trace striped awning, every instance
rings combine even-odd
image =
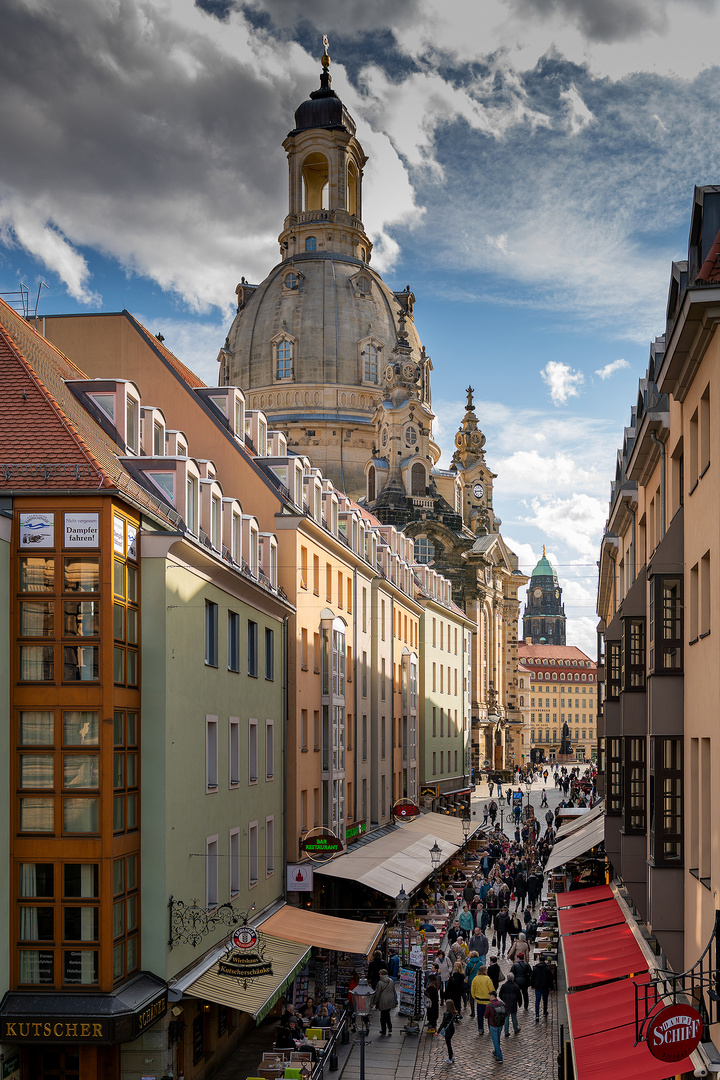
[[[310,958],[311,950],[306,945],[288,941],[270,934],[262,933],[266,957],[271,960],[273,974],[256,977],[244,989],[241,982],[232,976],[219,974],[217,962],[183,990],[186,995],[220,1004],[250,1014],[259,1023],[268,1013]]]

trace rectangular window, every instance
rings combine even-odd
[[[622,812],[623,794],[623,780],[622,739],[618,737],[613,737],[607,739],[607,779],[608,783],[607,800],[607,815],[618,815]]]
[[[308,552],[306,547],[302,546],[301,548],[300,583],[300,587],[307,590],[308,559]]]
[[[682,739],[654,737],[650,739],[650,795],[649,804],[650,826],[650,857],[656,865],[680,865],[683,860],[683,798]]]
[[[206,599],[205,604],[205,664],[209,666],[218,667],[218,605]]]
[[[266,844],[266,868],[265,866],[266,877],[274,874],[275,866],[274,837],[274,818],[269,816],[266,820],[265,834]]]
[[[362,761],[367,762],[368,746],[368,724],[367,715],[363,714],[362,719]]]
[[[29,645],[19,646],[20,667],[20,680],[36,682],[54,682],[54,650],[52,646]]]
[[[240,617],[238,613],[230,611],[228,613],[228,670],[236,672],[240,672]]]
[[[257,677],[258,669],[258,626],[256,622],[248,619],[247,628],[247,652],[248,674],[253,677]]]
[[[265,735],[266,776],[266,779],[273,779],[274,775],[274,724],[272,720],[266,720]]]
[[[240,730],[239,719],[229,718],[229,725],[228,765],[229,769],[228,780],[230,787],[237,787],[240,782]]]
[[[383,657],[381,660],[381,700],[386,700],[386,659]]]
[[[308,740],[308,709],[301,709],[301,721],[300,738],[301,750],[307,751],[309,749]]]
[[[218,840],[218,836],[213,836],[206,839],[206,907],[210,908],[218,906],[219,900],[219,861]]]
[[[315,709],[314,714],[313,750],[319,752],[321,748],[320,717],[320,711]],[[317,824],[317,815],[314,823]]]
[[[626,755],[625,770],[625,777],[626,787],[623,811],[623,826],[626,833],[644,833],[646,829],[646,767],[645,756],[646,742],[645,738],[625,737],[625,751]]]
[[[383,598],[381,601],[381,640],[385,641],[386,632],[385,621],[386,623],[385,605],[385,601]]]
[[[206,791],[213,792],[217,790],[218,784],[218,726],[217,717],[206,717]]]
[[[43,593],[54,592],[54,571],[55,563],[53,557],[28,556],[19,558],[19,588],[22,593]]]
[[[319,595],[320,591],[320,563],[319,556],[315,555],[313,557],[313,589],[314,595]]]
[[[621,678],[621,641],[607,641],[607,699],[616,701],[619,697],[622,683]]]
[[[645,689],[645,620],[641,618],[627,618],[623,621],[622,680],[622,686],[625,691],[640,690]]]
[[[364,634],[367,630],[367,589],[363,586],[362,593],[362,630]]]
[[[367,651],[363,651],[362,656],[362,696],[367,698],[368,692],[368,670]]]
[[[306,628],[302,628],[301,633],[301,670],[308,670],[308,633]]]
[[[250,719],[248,729],[248,752],[249,782],[256,783],[258,779],[258,725],[256,720]]]
[[[274,631],[269,628],[265,628],[265,678],[270,681],[274,680]]]
[[[651,599],[650,630],[653,636],[649,644],[649,667],[656,673],[680,673],[683,668],[683,603],[682,576],[657,576],[652,578],[650,593]]]
[[[252,886],[256,885],[258,881],[258,826],[256,821],[250,824],[248,832],[248,863],[249,885]]]
[[[343,587],[343,577],[342,572],[338,571],[337,579],[338,595],[338,606],[341,610],[343,607],[343,596],[344,592]]]
[[[711,625],[711,590],[710,567],[710,552],[708,551],[703,556],[700,563],[699,616],[699,635],[702,639],[710,633]]]
[[[432,771],[433,775],[437,775],[437,756],[436,752],[433,752],[432,757]]]
[[[326,600],[330,603],[332,600],[332,568],[330,563],[326,563]]]
[[[240,890],[240,836],[239,829],[232,829],[229,834],[229,889],[231,898],[238,894]]]

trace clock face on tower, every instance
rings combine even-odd
[[[533,594],[536,599],[540,599],[543,595],[542,590],[540,587],[536,587],[533,592]]]
[[[559,589],[556,589],[555,591],[555,595],[556,599],[559,599],[560,595],[560,593]]]
[[[462,449],[464,445],[464,437],[462,433],[458,432],[455,437],[455,444],[458,449]]]
[[[394,370],[392,365],[388,364],[385,368],[384,373],[384,377],[385,381],[390,382],[394,375]]]
[[[482,499],[484,495],[485,491],[484,486],[480,483],[476,483],[473,487],[473,492],[474,496],[478,499]]]

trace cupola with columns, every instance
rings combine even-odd
[[[501,521],[495,517],[492,507],[493,481],[496,476],[489,468],[486,462],[484,450],[486,439],[479,427],[477,415],[474,410],[473,389],[470,385],[467,389],[466,411],[455,439],[456,448],[452,461],[451,468],[456,471],[463,484],[463,502],[465,523],[476,533],[497,532]]]

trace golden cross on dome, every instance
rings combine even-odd
[[[323,33],[323,44],[324,50],[323,54],[321,58],[321,62],[324,68],[328,68],[330,63],[329,50],[329,43],[327,35]]]

